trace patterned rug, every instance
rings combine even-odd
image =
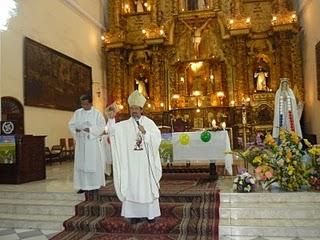
[[[154,223],[149,223],[145,221],[134,225],[130,224],[128,220],[120,216],[121,210],[121,205],[114,192],[113,183],[109,184],[98,192],[86,195],[86,200],[76,206],[76,215],[64,222],[65,230],[51,239],[56,240],[77,240],[82,239],[109,240],[113,239],[126,240],[144,240],[201,239],[218,239],[219,211],[219,202],[220,204],[219,192],[215,190],[216,183],[211,181],[206,173],[173,174],[164,174],[161,183],[161,195],[160,199],[161,217],[157,218]]]

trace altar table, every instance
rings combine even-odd
[[[202,131],[192,132],[176,132],[172,133],[173,155],[173,161],[179,161],[183,160],[192,161],[200,161],[207,160],[205,161],[215,162],[218,160],[225,160],[225,167],[229,174],[232,175],[232,168],[233,160],[231,152],[230,141],[227,130],[221,131],[210,131],[211,137],[208,142],[204,142],[201,138]],[[181,135],[183,134],[182,138],[187,139],[187,141],[181,141]]]

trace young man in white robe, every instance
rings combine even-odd
[[[276,93],[275,100],[274,115],[273,130],[273,134],[272,134],[274,138],[279,138],[279,129],[282,128],[286,129],[287,131],[291,131],[296,132],[297,135],[302,138],[302,133],[300,123],[299,111],[295,96],[288,84],[288,78],[280,78],[280,86]]]
[[[162,175],[162,171],[161,162],[159,154],[159,148],[161,140],[161,135],[160,131],[154,122],[146,116],[141,115],[143,111],[143,107],[146,101],[145,97],[136,90],[129,96],[128,101],[130,109],[130,113],[131,117],[127,120],[116,123],[113,127],[109,126],[109,130],[111,137],[111,145],[113,164],[113,173],[115,190],[118,197],[122,203],[122,208],[121,215],[130,220],[130,223],[135,224],[147,218],[148,222],[152,223],[156,217],[160,216],[159,195],[159,190],[160,186],[159,182]]]
[[[114,98],[109,98],[108,101],[107,106],[105,110],[105,115],[107,119],[107,124],[106,124],[104,133],[102,136],[102,142],[101,140],[102,146],[102,155],[104,159],[105,165],[105,175],[110,176],[112,175],[112,158],[111,147],[110,136],[108,130],[109,128],[114,126],[116,121],[115,117],[118,110],[118,107],[116,103],[113,99]]]
[[[105,165],[101,153],[101,134],[103,133],[105,125],[105,120],[102,114],[92,106],[92,98],[88,95],[82,95],[80,98],[82,108],[76,110],[73,116],[69,122],[69,128],[75,140],[75,149],[74,172],[74,188],[79,190],[78,193],[82,193],[88,191],[98,190],[100,187],[105,185],[105,180],[104,171]]]

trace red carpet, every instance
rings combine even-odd
[[[161,183],[161,195],[160,199],[161,215],[154,223],[149,223],[145,221],[135,225],[129,224],[128,220],[120,216],[121,209],[121,205],[114,192],[112,184],[110,184],[95,194],[87,194],[86,200],[76,206],[76,215],[64,223],[65,230],[51,239],[56,240],[75,240],[86,239],[107,240],[111,239],[128,240],[148,240],[191,239],[219,239],[218,229],[219,221],[219,192],[215,190],[215,183],[208,180],[207,174],[200,173],[178,174],[171,174],[164,174]]]

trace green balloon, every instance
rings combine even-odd
[[[211,133],[209,131],[205,131],[201,133],[200,137],[203,142],[209,142],[211,139]]]
[[[183,133],[183,135],[182,133],[179,137],[179,140],[180,144],[185,145],[189,144],[190,138],[188,134]]]

